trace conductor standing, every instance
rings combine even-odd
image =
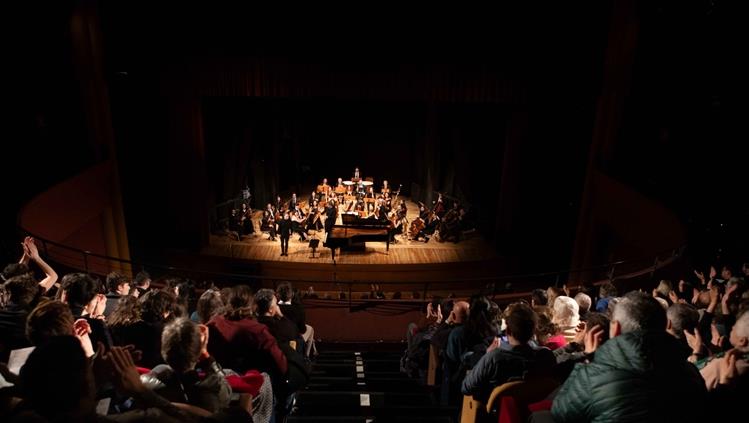
[[[281,242],[281,256],[288,256],[288,247],[289,239],[291,235],[292,231],[292,223],[290,219],[289,211],[285,211],[283,218],[278,223],[278,232],[280,236]]]

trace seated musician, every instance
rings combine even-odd
[[[318,200],[318,194],[314,191],[313,191],[308,199],[308,207],[313,207],[313,206]]]
[[[390,192],[390,189],[387,180],[383,180],[383,185],[381,191],[382,194],[388,193],[389,196]]]
[[[248,235],[254,233],[254,225],[251,219],[252,215],[252,211],[250,207],[246,203],[242,203],[242,207],[240,213],[240,220],[242,228],[242,235]]]
[[[429,212],[425,206],[424,202],[419,202],[419,218],[426,222]]]
[[[276,231],[275,216],[276,212],[273,207],[271,203],[268,203],[266,208],[263,213],[263,217],[261,223],[261,231],[269,231],[269,236],[268,240],[275,241]]]
[[[282,201],[281,196],[277,196],[275,206],[274,204],[275,211],[278,215],[279,213],[282,214],[283,212],[283,207],[284,205]]]
[[[369,213],[373,212],[375,207],[375,195],[374,190],[372,186],[370,186],[364,196],[366,205],[366,208]]]
[[[241,216],[238,209],[231,209],[231,215],[229,219],[229,234],[235,236],[239,242],[241,238],[242,231]]]
[[[321,186],[321,193],[326,196],[330,194],[331,188],[329,184],[328,186],[328,182],[327,178],[323,178],[323,180]]]
[[[306,219],[304,214],[299,206],[297,205],[291,217],[292,223],[292,231],[300,234],[300,241],[306,241]]]
[[[321,209],[318,205],[316,201],[314,206],[310,209],[310,213],[307,219],[307,223],[306,228],[308,230],[313,230],[318,231],[323,228],[322,216],[323,214]]]
[[[459,205],[456,201],[453,208],[452,208],[445,214],[439,227],[439,231],[440,235],[439,240],[441,242],[447,241],[458,242],[460,238],[461,231],[460,230],[460,222]]]
[[[292,193],[292,195],[291,199],[289,203],[288,210],[292,211],[296,210],[298,203],[297,197],[295,193]]]

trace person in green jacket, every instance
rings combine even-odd
[[[574,369],[553,400],[552,413],[555,423],[574,422],[648,422],[663,421],[700,422],[704,417],[699,412],[707,398],[704,381],[695,367],[687,361],[687,357],[675,338],[666,333],[667,324],[665,312],[658,302],[651,296],[640,292],[630,292],[614,308],[610,326],[610,340],[598,348],[592,362],[588,364],[577,364]]]

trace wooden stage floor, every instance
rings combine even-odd
[[[337,251],[336,264],[363,264],[367,265],[378,264],[414,264],[447,263],[491,260],[497,258],[496,251],[476,232],[466,235],[459,243],[437,241],[437,237],[432,237],[428,243],[406,240],[405,235],[396,235],[397,244],[391,243],[388,253],[384,242],[367,242],[365,251]],[[296,233],[289,241],[289,256],[280,256],[280,240],[272,241],[268,240],[268,234],[259,232],[262,211],[256,211],[253,217],[253,222],[256,232],[252,235],[243,237],[241,241],[225,236],[211,235],[209,245],[202,250],[202,254],[236,258],[255,261],[266,261],[323,264],[332,263],[330,248],[322,247],[325,235],[323,231],[316,235],[321,240],[313,259],[309,241],[302,242]],[[405,198],[408,209],[407,218],[412,222],[418,215],[418,205]],[[340,214],[338,219],[340,224]]]

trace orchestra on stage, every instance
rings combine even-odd
[[[393,189],[385,179],[380,186],[375,186],[373,178],[362,178],[360,171],[357,167],[349,180],[338,178],[335,186],[329,185],[326,177],[310,194],[299,199],[295,192],[287,202],[277,195],[275,203],[268,203],[263,211],[259,227],[261,232],[267,232],[269,240],[274,241],[280,236],[282,243],[282,255],[286,255],[289,236],[298,235],[300,241],[306,241],[310,233],[317,234],[324,230],[326,237],[325,245],[333,249],[350,245],[354,242],[383,241],[389,244],[398,242],[395,236],[400,235],[402,240],[428,242],[433,236],[439,242],[451,241],[458,242],[466,229],[465,208],[457,201],[448,206],[440,193],[430,209],[422,202],[418,203],[418,216],[409,221],[407,203],[400,197],[401,185]],[[253,234],[255,230],[252,220],[252,209],[248,206],[249,198],[245,198],[240,209],[232,209],[228,231],[239,240],[241,236]]]

